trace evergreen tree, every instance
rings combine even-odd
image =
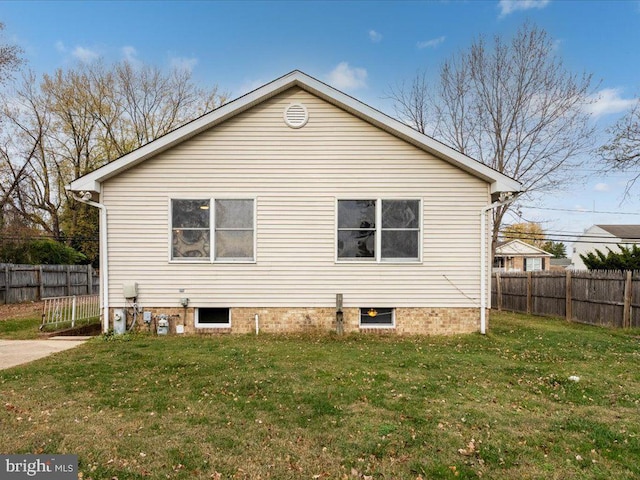
[[[630,247],[619,245],[621,252],[614,252],[607,247],[608,253],[606,254],[597,249],[593,252],[589,252],[585,255],[581,254],[580,257],[589,270],[640,270],[640,247],[634,245]]]

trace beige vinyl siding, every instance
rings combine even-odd
[[[489,202],[488,184],[300,89],[293,88],[105,182],[102,200],[108,207],[110,306],[123,305],[122,284],[136,280],[139,286],[141,306],[176,306],[181,297],[189,297],[191,307],[253,307],[334,306],[336,293],[343,293],[345,306],[434,307],[480,307],[480,209]],[[170,198],[251,198],[256,200],[256,262],[248,264],[220,263],[182,263],[170,261]],[[336,199],[380,199],[422,199],[423,212],[422,263],[336,263]],[[290,129],[283,120],[284,107],[295,102],[303,103],[309,111],[309,123],[301,129]]]

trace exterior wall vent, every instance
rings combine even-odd
[[[308,111],[304,105],[298,103],[287,105],[284,111],[284,120],[287,125],[291,128],[298,129],[303,127],[307,124],[309,117]]]

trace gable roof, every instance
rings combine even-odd
[[[72,191],[100,192],[102,182],[150,158],[267,100],[292,87],[298,87],[411,144],[491,184],[491,193],[510,192],[520,192],[521,184],[515,180],[394,119],[342,92],[300,71],[295,70],[200,117],[125,155],[73,181],[66,188]]]
[[[595,225],[609,233],[615,237],[620,239],[626,242],[640,242],[640,225]]]
[[[514,239],[502,243],[497,246],[495,252],[495,256],[499,257],[506,256],[527,256],[548,257],[552,257],[553,255],[541,249],[518,239]]]

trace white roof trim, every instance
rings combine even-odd
[[[425,135],[410,127],[300,71],[294,71],[208,113],[108,164],[71,182],[66,188],[72,191],[85,191],[100,192],[100,186],[102,182],[228,119],[292,87],[297,86],[414,145],[485,181],[491,185],[491,193],[508,192],[520,192],[521,184],[515,180]]]
[[[541,256],[552,257],[553,255],[539,248],[518,239],[514,239],[496,247],[495,256]]]

